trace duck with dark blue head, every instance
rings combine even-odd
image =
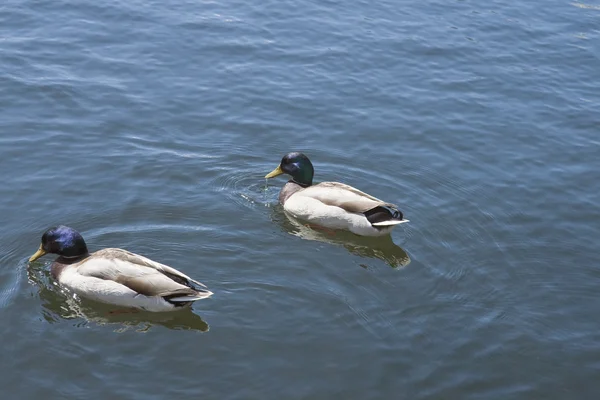
[[[33,262],[47,254],[54,254],[58,255],[51,268],[53,277],[63,286],[83,297],[102,302],[121,306],[137,308],[149,311],[170,311],[189,306],[194,302],[211,296],[213,294],[203,284],[175,269],[142,256],[117,248],[109,248],[90,253],[84,240],[80,233],[69,227],[62,225],[48,229],[42,236],[41,244],[37,252],[28,261]]]

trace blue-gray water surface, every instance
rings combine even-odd
[[[600,218],[600,3],[596,1],[337,1],[128,1],[4,0],[0,6],[0,331],[0,387],[15,398],[162,399],[173,397],[228,399],[592,399],[600,392],[600,254],[597,246]],[[82,232],[91,250],[118,246],[177,268],[205,283],[215,296],[196,303],[193,310],[168,314],[122,313],[112,307],[78,299],[55,284],[47,270],[51,257],[28,264],[44,230],[56,224],[67,224]],[[398,205],[410,222],[395,229],[391,237],[372,239],[314,229],[287,218],[276,198],[285,179],[263,179],[291,149],[304,151],[314,162],[317,181],[339,180]]]

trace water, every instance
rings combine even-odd
[[[599,257],[597,247],[600,195],[600,67],[600,4],[584,2],[435,1],[323,2],[9,1],[0,4],[0,197],[2,201],[0,247],[1,388],[19,398],[165,398],[173,395],[227,399],[390,399],[537,399],[592,398],[600,389]],[[194,311],[167,315],[115,314],[112,307],[74,299],[51,281],[47,263],[27,264],[45,229],[62,222],[81,230],[91,250],[119,246],[180,269],[207,284],[215,296],[196,304]],[[317,181],[339,180],[397,204],[411,222],[396,229],[390,238],[375,240],[316,231],[288,219],[276,201],[283,179],[263,180],[287,151],[304,150],[315,164]]]

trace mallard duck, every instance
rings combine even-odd
[[[190,305],[195,301],[209,297],[213,294],[205,288],[206,286],[175,269],[122,249],[116,248],[106,248],[90,254],[83,238],[76,230],[66,226],[57,226],[49,229],[43,234],[40,247],[28,261],[32,262],[49,253],[59,255],[51,267],[51,274],[59,283],[82,297],[105,303],[157,312],[177,310]]]
[[[348,230],[358,235],[367,236],[380,236],[390,233],[395,226],[407,222],[395,204],[385,202],[353,187],[339,182],[324,182],[313,185],[314,168],[307,156],[299,152],[290,152],[283,157],[279,166],[264,178],[272,178],[286,173],[293,178],[285,184],[279,195],[279,201],[285,210],[298,219],[327,228]]]

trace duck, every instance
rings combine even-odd
[[[381,200],[344,183],[336,182],[323,182],[313,185],[314,168],[308,157],[300,152],[291,152],[283,156],[278,167],[264,177],[268,179],[284,174],[291,176],[290,180],[284,185],[279,194],[279,202],[287,212],[297,219],[329,229],[347,230],[357,235],[364,236],[382,236],[390,233],[395,226],[408,222],[396,205]]]
[[[82,297],[108,304],[154,312],[174,311],[190,307],[196,301],[210,297],[213,293],[203,284],[173,268],[120,248],[106,248],[90,253],[81,234],[68,226],[62,225],[50,228],[43,233],[39,250],[28,259],[32,263],[47,254],[59,255],[51,265],[51,275],[59,284]]]

